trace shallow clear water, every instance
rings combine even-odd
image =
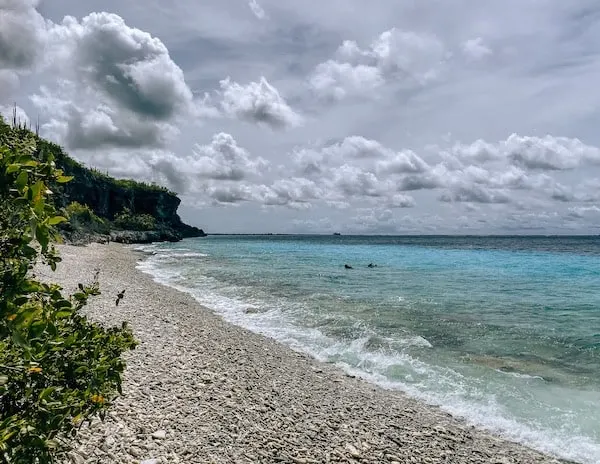
[[[357,237],[335,236],[212,236],[170,244],[156,244],[140,248],[150,253],[140,268],[165,283],[190,292],[202,303],[231,322],[265,334],[327,362],[333,362],[387,388],[402,390],[481,426],[544,451],[585,463],[600,463],[600,237]]]

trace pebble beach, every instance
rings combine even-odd
[[[98,420],[82,429],[66,462],[73,463],[321,463],[333,462],[366,463],[553,463],[564,462],[475,428],[435,407],[424,404],[399,392],[386,390],[349,375],[333,365],[320,363],[273,340],[230,324],[200,305],[189,295],[159,284],[135,268],[144,255],[122,245],[111,243],[78,247],[66,245],[59,247],[63,261],[54,273],[47,269],[37,271],[42,277],[61,284],[68,291],[74,290],[79,282],[89,282],[98,269],[102,295],[92,300],[85,311],[91,319],[107,325],[119,325],[123,320],[129,323],[139,343],[138,347],[127,355],[122,397],[116,400],[103,422]],[[119,305],[115,306],[115,296],[125,288],[125,294]]]

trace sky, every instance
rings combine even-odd
[[[115,176],[148,181],[169,187],[182,198],[181,218],[211,233],[503,234],[600,234],[600,4],[595,0],[376,0],[368,3],[363,0],[147,0],[140,2],[118,0],[0,0],[0,113],[9,114],[15,101],[21,120],[39,121],[42,135],[62,145],[74,158]]]

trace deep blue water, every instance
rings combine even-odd
[[[192,293],[199,301],[231,322],[265,334],[327,362],[333,362],[387,388],[400,389],[476,424],[544,451],[586,463],[600,463],[600,237],[502,237],[276,236],[212,236],[173,244],[156,244],[142,248],[150,254],[140,266],[160,281]]]

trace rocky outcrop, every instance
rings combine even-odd
[[[181,201],[174,193],[163,187],[129,180],[115,179],[94,169],[89,169],[66,155],[58,145],[39,139],[38,146],[41,151],[52,154],[58,167],[64,171],[65,175],[73,176],[73,180],[65,184],[55,186],[57,206],[64,207],[75,201],[90,207],[97,216],[112,221],[118,214],[127,209],[133,214],[148,214],[156,219],[157,230],[129,233],[134,231],[115,231],[116,241],[132,240],[132,242],[161,241],[175,241],[188,237],[201,237],[206,235],[202,229],[183,223],[177,212]]]

